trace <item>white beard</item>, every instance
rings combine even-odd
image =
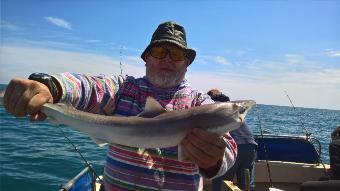
[[[147,67],[146,72],[147,79],[154,85],[157,87],[164,88],[170,88],[178,86],[184,78],[186,70],[175,73],[175,75],[171,76],[165,75],[167,74],[158,73],[151,71],[152,70]]]

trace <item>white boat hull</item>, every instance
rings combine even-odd
[[[268,161],[269,165],[273,184],[274,188],[277,188],[283,190],[287,190],[292,191],[296,190],[298,191],[301,184],[306,181],[314,181],[326,176],[325,171],[329,171],[330,166],[325,163],[325,169],[322,164],[316,164],[296,163],[292,162],[272,161]],[[267,166],[266,161],[257,161],[255,165],[255,188],[260,191],[267,190],[270,186],[269,175]]]
[[[290,191],[298,191],[301,184],[306,181],[310,181],[317,180],[322,177],[325,177],[325,169],[329,171],[330,166],[326,163],[324,168],[322,164],[311,164],[290,162],[276,161],[268,161],[270,169],[273,187],[281,190]],[[271,185],[270,182],[268,170],[266,161],[257,161],[255,164],[255,191],[268,191]],[[208,191],[211,190],[211,181],[205,179],[204,184],[204,190]],[[236,184],[236,177],[233,182]]]

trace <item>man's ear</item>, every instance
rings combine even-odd
[[[145,59],[145,66],[147,66],[148,60],[148,59],[150,55],[149,53],[146,53],[144,57]]]
[[[147,60],[150,55],[148,52],[146,53],[145,54],[145,60]]]
[[[192,62],[187,58],[185,58],[186,66],[188,67]]]

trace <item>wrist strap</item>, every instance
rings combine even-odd
[[[28,78],[29,80],[33,80],[41,83],[47,86],[49,90],[52,95],[53,99],[53,103],[56,103],[58,101],[59,95],[58,89],[56,85],[53,80],[53,77],[50,75],[43,73],[32,73]]]

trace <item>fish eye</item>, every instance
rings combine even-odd
[[[243,114],[246,110],[246,108],[245,107],[241,107],[239,111],[240,114]]]

